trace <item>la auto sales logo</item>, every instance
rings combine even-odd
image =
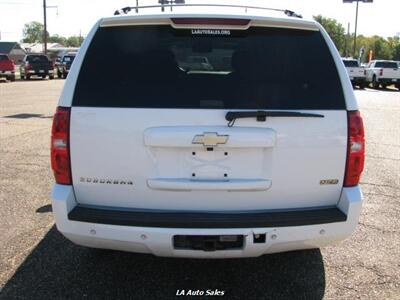
[[[205,290],[186,290],[182,289],[184,290],[177,290],[176,292],[176,296],[223,296],[225,295],[225,291],[222,291],[217,289],[213,290],[209,289]]]

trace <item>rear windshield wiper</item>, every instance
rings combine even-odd
[[[237,119],[242,118],[256,118],[260,122],[265,122],[267,117],[295,117],[318,118],[324,118],[324,115],[312,113],[293,112],[289,111],[236,111],[232,112],[228,112],[224,118],[229,122],[227,126],[232,127]]]

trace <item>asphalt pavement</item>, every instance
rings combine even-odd
[[[0,289],[0,299],[166,299],[174,299],[178,289],[224,291],[224,295],[214,298],[235,299],[400,299],[400,92],[393,90],[357,90],[356,94],[365,123],[367,143],[365,171],[361,181],[365,199],[359,225],[352,237],[337,245],[320,249],[270,255],[249,259],[211,260],[197,260],[160,258],[148,255],[86,249],[72,244],[57,232],[51,212],[50,192],[53,179],[50,168],[49,150],[51,121],[64,80],[35,80],[28,82],[0,83]]]

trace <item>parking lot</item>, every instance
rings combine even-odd
[[[177,290],[217,289],[225,292],[225,298],[232,299],[400,299],[400,92],[394,90],[357,90],[356,94],[365,123],[367,142],[366,166],[362,180],[362,184],[365,200],[359,226],[351,238],[337,245],[318,250],[293,252],[266,256],[252,259],[230,260],[191,260],[159,258],[148,255],[91,250],[73,245],[56,231],[51,211],[50,191],[53,180],[49,160],[50,133],[52,118],[64,80],[34,80],[27,82],[0,83],[0,229],[0,273],[1,299],[115,298],[146,299],[174,299]]]

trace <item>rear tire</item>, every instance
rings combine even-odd
[[[364,83],[360,83],[359,86],[360,89],[365,89],[366,88],[366,84]]]
[[[379,87],[379,82],[376,81],[376,76],[375,75],[373,76],[372,85],[374,89],[378,89]]]
[[[388,84],[387,86],[387,84],[382,84],[382,88],[385,89],[387,89]]]
[[[13,76],[10,77],[10,81],[13,82],[17,79],[16,78],[14,74]]]
[[[26,75],[26,80],[30,80],[31,76],[30,75]]]
[[[58,78],[62,78],[62,73],[59,71],[57,71],[57,76]]]
[[[49,78],[51,80],[55,79],[54,78],[54,75],[50,75]]]

